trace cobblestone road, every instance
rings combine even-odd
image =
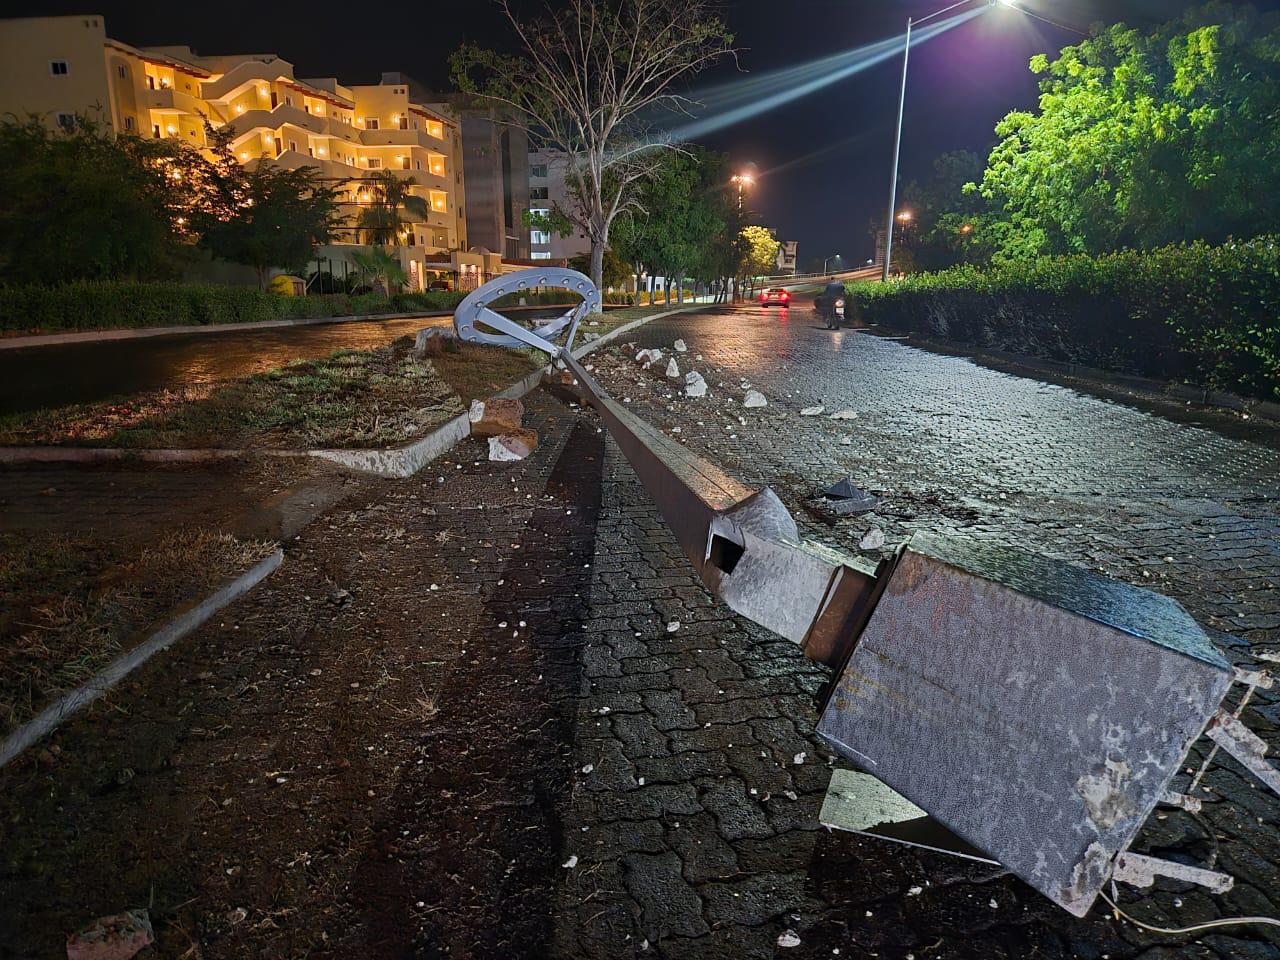
[[[1255,926],[1169,940],[1119,926],[1100,915],[1076,922],[1015,879],[949,858],[820,831],[814,824],[833,760],[814,739],[815,693],[825,674],[784,643],[714,605],[696,583],[641,487],[611,445],[582,658],[585,697],[578,715],[578,774],[564,830],[566,853],[577,854],[557,924],[557,955],[600,957],[650,950],[664,957],[849,956],[910,957],[1278,957],[1280,940]],[[871,525],[885,531],[888,550],[918,529],[1004,543],[1042,552],[1174,595],[1221,638],[1235,658],[1280,647],[1280,453],[1055,386],[862,334],[817,330],[805,309],[782,314],[751,309],[679,316],[647,326],[632,346],[593,359],[603,384],[637,411],[751,484],[773,484],[811,536],[852,552]],[[1180,811],[1154,819],[1137,846],[1199,864],[1211,859],[1237,877],[1237,888],[1223,898],[1165,883],[1149,898],[1126,894],[1133,912],[1156,924],[1183,925],[1230,914],[1280,915],[1280,800],[1256,790],[1228,765],[1207,777],[1206,830]],[[831,524],[805,508],[814,491],[846,475],[885,498],[875,515]],[[643,373],[633,359],[636,347],[670,347],[680,337],[689,345],[677,363],[703,372],[711,386],[708,398],[688,401],[658,375],[666,360]],[[1267,697],[1246,715],[1250,724],[1278,744],[1275,699]],[[798,415],[814,405],[859,413],[851,422]],[[748,411],[739,406],[747,382],[770,398],[768,408]],[[801,947],[779,951],[776,938],[787,928],[800,934]]]

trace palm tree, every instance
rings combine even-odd
[[[374,246],[368,252],[354,251],[350,254],[352,261],[364,278],[371,281],[371,286],[382,286],[380,292],[384,295],[389,295],[393,286],[398,288],[407,282],[407,276],[397,257],[381,246]]]
[[[413,176],[401,177],[390,171],[381,170],[360,182],[361,193],[368,191],[370,198],[368,204],[360,213],[359,226],[367,232],[369,242],[378,244],[401,245],[403,222],[401,215],[402,210],[425,222],[427,218],[428,206],[426,200],[409,192],[418,183]]]

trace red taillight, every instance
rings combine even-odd
[[[762,292],[760,296],[760,298],[761,302],[765,302],[767,299],[768,294]]]
[[[781,299],[788,300],[790,296],[789,292],[783,291],[781,294]]]

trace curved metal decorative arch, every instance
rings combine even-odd
[[[602,297],[591,279],[576,271],[555,267],[527,269],[503,275],[487,282],[467,296],[454,311],[454,327],[459,339],[470,342],[502,346],[532,346],[555,356],[571,350],[578,325],[587,314],[602,311]],[[531,330],[502,314],[490,309],[489,304],[503,296],[532,290],[541,287],[561,288],[581,296],[584,300],[560,316]],[[553,341],[567,330],[567,335],[563,347]]]

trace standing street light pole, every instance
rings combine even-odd
[[[823,271],[824,275],[827,271],[827,265],[832,259],[837,261],[841,259],[841,255],[837,254],[833,256],[824,259],[823,266]]]
[[[904,117],[905,97],[912,32],[914,27],[974,1],[972,0],[960,0],[920,19],[908,18],[905,38],[902,73],[892,165],[888,212],[886,218],[885,244],[882,280],[888,282],[890,275],[896,200],[896,190],[898,178],[901,141]],[[994,6],[998,3],[1011,7],[1016,5],[1017,0],[990,0],[990,5]]]
[[[755,178],[749,173],[736,174],[731,177],[731,182],[735,184],[737,188],[737,207],[739,212],[743,211],[744,197],[744,190],[755,185]]]

